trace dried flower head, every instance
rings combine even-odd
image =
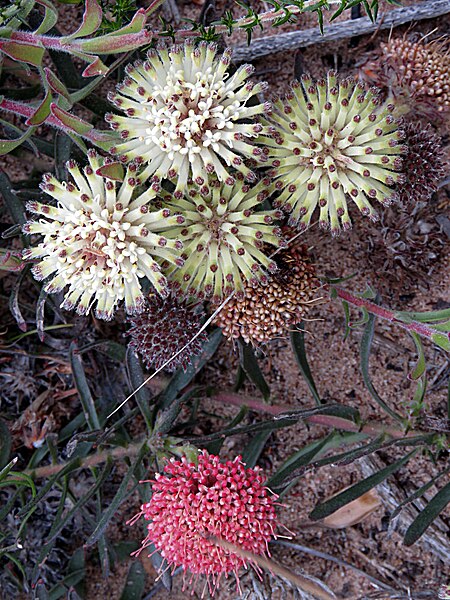
[[[110,101],[128,116],[106,115],[112,127],[120,132],[123,141],[111,150],[125,161],[134,159],[147,163],[147,171],[158,180],[166,177],[176,181],[176,191],[183,190],[190,176],[199,186],[207,183],[213,173],[221,181],[233,184],[234,179],[228,166],[234,168],[251,181],[256,177],[242,159],[262,156],[261,150],[251,140],[263,131],[263,126],[252,121],[254,117],[268,111],[270,107],[268,103],[248,106],[250,100],[265,88],[265,84],[245,81],[254,70],[251,65],[242,65],[231,77],[227,71],[230,64],[231,51],[227,50],[218,58],[216,45],[202,42],[196,47],[189,41],[183,45],[149,50],[146,62],[128,65],[126,78],[117,88],[117,94],[110,94]]]
[[[318,290],[320,284],[315,274],[315,269],[308,256],[306,247],[300,244],[296,244],[286,249],[282,250],[274,256],[278,269],[265,287],[246,285],[245,290],[245,296],[241,301],[234,297],[225,305],[215,319],[215,323],[222,328],[223,334],[229,339],[243,338],[245,342],[255,345],[269,341],[277,337],[285,336],[287,331],[302,320],[310,309],[311,305],[320,300]]]
[[[162,231],[169,238],[175,237],[183,240],[184,248],[182,256],[185,260],[184,266],[176,270],[170,267],[167,271],[186,294],[201,298],[213,296],[214,301],[219,301],[233,292],[241,299],[244,295],[244,279],[253,284],[268,282],[267,272],[274,272],[277,264],[261,251],[264,244],[279,246],[283,244],[280,228],[273,224],[274,219],[281,217],[281,213],[274,210],[258,211],[254,209],[267,197],[270,182],[267,178],[251,188],[238,179],[234,186],[226,185],[216,180],[210,182],[212,186],[199,188],[194,185],[188,185],[185,197],[180,198],[167,194],[164,198],[164,203],[172,212],[181,214],[186,222],[182,225],[172,226]]]
[[[40,259],[32,270],[36,280],[48,280],[44,289],[49,293],[55,293],[69,286],[62,307],[68,310],[75,308],[80,315],[86,315],[94,304],[96,317],[110,320],[119,302],[124,300],[126,311],[131,314],[141,311],[145,304],[145,297],[141,289],[140,279],[146,276],[160,295],[167,295],[167,281],[155,259],[162,259],[181,266],[183,262],[180,256],[182,244],[179,240],[165,238],[161,233],[162,229],[183,222],[183,217],[170,215],[170,209],[150,210],[149,201],[156,193],[150,188],[133,198],[133,194],[141,182],[135,165],[129,166],[122,184],[118,188],[116,182],[102,175],[103,159],[91,150],[88,155],[89,164],[81,171],[74,161],[68,161],[67,166],[74,182],[60,182],[48,173],[41,187],[44,192],[56,199],[56,207],[33,201],[27,204],[27,210],[45,218],[26,223],[23,229],[26,234],[43,234],[43,239],[36,247],[24,250],[24,259]]]
[[[439,183],[445,174],[445,157],[440,137],[434,133],[430,125],[424,127],[418,122],[403,122],[402,129],[405,133],[405,143],[408,149],[403,159],[404,163],[405,181],[398,185],[398,190],[400,201],[405,206],[411,202],[428,201],[436,190]]]
[[[180,366],[185,370],[191,361],[192,357],[199,355],[202,350],[202,345],[207,341],[207,336],[204,331],[194,339],[192,338],[201,330],[203,314],[198,305],[191,305],[177,299],[172,295],[164,300],[154,294],[147,299],[145,310],[141,313],[130,318],[131,327],[126,334],[130,337],[130,347],[141,356],[148,367],[161,368],[168,360],[173,359],[165,368],[172,373]],[[184,346],[189,343],[188,347],[183,350]]]
[[[440,223],[440,211],[437,204],[428,202],[415,202],[405,209],[400,206],[391,207],[382,213],[379,227],[370,227],[365,231],[363,240],[367,245],[367,254],[368,260],[375,274],[383,273],[377,284],[384,296],[397,298],[402,295],[416,292],[418,288],[426,291],[429,287],[430,275],[439,266],[441,258],[445,256],[445,251],[447,240]]]
[[[380,45],[381,53],[377,60],[368,62],[362,69],[364,76],[379,86],[385,88],[399,100],[404,102],[415,116],[419,112],[431,118],[436,117],[438,113],[448,113],[450,109],[450,88],[448,83],[450,76],[450,57],[444,43],[437,41],[426,42],[425,40],[415,41],[402,37],[391,37],[389,41]]]
[[[339,83],[335,72],[329,72],[327,78],[314,83],[308,75],[303,76],[300,83],[294,82],[291,92],[284,101],[277,101],[270,121],[274,128],[272,138],[266,137],[268,156],[280,195],[273,204],[291,213],[290,225],[296,224],[302,229],[307,227],[316,208],[320,211],[320,225],[325,228],[331,227],[332,234],[339,234],[341,224],[344,229],[349,229],[351,225],[346,199],[351,199],[363,214],[373,219],[378,218],[370,203],[373,199],[386,206],[398,198],[393,186],[402,180],[403,176],[397,172],[403,167],[400,155],[405,150],[401,142],[403,134],[399,129],[394,105],[380,102],[376,89],[366,90],[363,84],[347,78]]]
[[[190,462],[184,457],[180,460],[171,459],[164,468],[164,474],[157,474],[153,483],[153,493],[151,501],[141,506],[141,511],[132,522],[142,515],[149,521],[147,538],[143,541],[143,549],[152,543],[174,570],[178,565],[192,573],[191,581],[205,574],[211,595],[216,590],[222,577],[233,573],[239,584],[238,573],[241,568],[247,566],[245,560],[237,554],[216,544],[214,540],[222,540],[256,555],[269,555],[268,544],[276,528],[275,498],[264,485],[265,479],[258,467],[247,469],[239,456],[232,461],[221,463],[219,457],[202,450],[198,457],[198,464]]]

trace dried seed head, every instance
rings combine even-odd
[[[395,198],[394,185],[400,179],[398,158],[404,151],[397,122],[392,114],[395,109],[393,105],[379,102],[376,89],[366,90],[362,84],[349,79],[339,83],[335,74],[330,71],[326,81],[313,86],[310,79],[302,79],[301,86],[294,87],[291,94],[284,102],[278,101],[270,118],[261,121],[276,128],[272,138],[263,136],[269,148],[268,160],[274,167],[273,173],[280,193],[276,203],[291,212],[289,224],[304,228],[309,224],[315,210],[319,208],[319,222],[335,235],[351,226],[347,203],[350,198],[362,213],[375,220],[376,214],[372,206],[372,198],[381,203]]]
[[[184,223],[161,230],[164,236],[180,238],[184,245],[183,255],[185,259],[184,265],[180,268],[169,267],[166,272],[173,279],[179,282],[186,294],[201,297],[212,297],[218,301],[234,292],[242,292],[244,287],[243,280],[258,282],[267,270],[270,271],[272,266],[268,258],[260,249],[263,242],[273,246],[280,246],[279,229],[271,221],[276,218],[276,211],[257,211],[253,210],[260,204],[261,195],[266,189],[266,182],[261,182],[250,189],[241,181],[237,181],[231,186],[212,179],[210,187],[205,190],[191,184],[186,187],[184,197],[179,198],[165,194],[163,206],[167,206],[174,214],[178,213],[184,217]]]
[[[240,300],[234,297],[226,304],[217,316],[214,321],[222,330],[224,335],[229,339],[243,338],[245,342],[257,345],[281,336],[286,336],[287,331],[292,328],[305,317],[314,301],[319,301],[319,289],[320,284],[315,274],[315,270],[308,257],[305,246],[298,244],[279,252],[274,256],[278,269],[265,286],[245,286],[245,297]]]
[[[165,368],[171,373],[181,366],[185,371],[191,362],[191,358],[201,353],[203,344],[207,341],[207,334],[203,332],[193,339],[201,328],[203,314],[197,305],[189,305],[184,301],[179,301],[172,295],[164,300],[155,295],[151,295],[146,302],[145,308],[143,312],[129,319],[131,326],[127,333],[130,338],[130,347],[141,356],[148,368],[152,367],[159,370],[169,359],[173,359]],[[187,348],[183,349],[186,344],[189,344]]]
[[[167,177],[169,172],[176,183],[176,191],[183,190],[189,177],[196,181],[199,177],[207,183],[212,169],[220,181],[226,181],[230,175],[229,166],[233,166],[246,177],[251,178],[252,173],[241,159],[254,157],[254,140],[263,128],[254,124],[254,117],[268,112],[265,104],[250,105],[248,101],[262,90],[262,84],[248,85],[246,79],[253,69],[244,64],[231,76],[227,73],[230,52],[226,51],[220,58],[215,44],[201,44],[196,48],[189,41],[183,45],[149,51],[147,62],[137,64],[128,69],[128,75],[115,96],[121,100],[120,108],[129,116],[114,116],[113,122],[120,132],[127,132],[126,140],[116,146],[115,151],[118,155],[123,155],[129,160],[140,156],[147,164],[147,170],[161,178]]]
[[[406,154],[402,157],[405,181],[398,185],[398,190],[400,201],[404,206],[417,202],[427,202],[436,190],[439,183],[445,174],[446,161],[440,137],[434,133],[429,123],[425,128],[420,123],[405,122],[402,126],[405,136],[404,141],[408,149]]]
[[[174,570],[178,565],[195,576],[206,575],[210,593],[214,594],[222,577],[234,574],[239,584],[239,570],[247,564],[241,556],[223,548],[214,542],[214,538],[221,539],[256,555],[268,555],[268,543],[274,535],[277,520],[274,501],[277,497],[271,494],[265,486],[265,478],[258,467],[246,468],[240,456],[221,464],[219,457],[202,450],[198,457],[198,464],[190,462],[184,457],[180,460],[171,459],[164,468],[164,474],[157,474],[152,482],[153,493],[150,501],[142,506],[138,517],[142,515],[148,522],[148,534],[142,545],[144,549],[152,543]]]
[[[74,162],[69,162],[67,166],[74,183],[60,182],[50,174],[45,177],[41,188],[58,202],[55,207],[30,201],[26,209],[44,218],[28,222],[23,229],[26,234],[40,234],[44,237],[36,247],[25,250],[23,256],[27,259],[38,259],[32,270],[36,280],[47,280],[44,290],[50,293],[58,292],[68,287],[62,307],[68,310],[75,308],[80,315],[87,315],[94,303],[96,317],[107,320],[111,319],[118,304],[124,299],[126,312],[132,314],[143,310],[145,298],[139,280],[145,276],[160,295],[167,295],[167,283],[155,259],[163,259],[175,264],[179,259],[179,241],[175,239],[165,240],[165,245],[161,246],[161,230],[177,222],[177,216],[166,216],[162,210],[151,210],[148,203],[155,195],[150,189],[133,198],[134,185],[130,183],[131,167],[127,172],[122,183],[113,182],[100,173],[104,163],[103,158],[91,152],[88,157],[89,163],[83,174]],[[147,211],[142,210],[143,206],[149,207]]]
[[[446,44],[438,41],[428,42],[424,40],[415,41],[402,37],[391,37],[388,42],[381,44],[381,50],[379,58],[374,61],[370,61],[362,70],[363,75],[380,87],[388,89],[399,101],[404,103],[415,117],[418,113],[434,120],[439,119],[439,114],[448,116],[450,111],[450,56]]]

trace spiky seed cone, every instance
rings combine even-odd
[[[171,295],[164,300],[154,294],[148,298],[143,312],[129,319],[131,326],[127,333],[130,338],[130,346],[136,353],[140,355],[148,368],[152,367],[156,369],[162,368],[168,360],[173,359],[165,368],[171,373],[181,366],[185,371],[193,357],[201,353],[203,344],[207,341],[207,336],[204,331],[194,339],[193,338],[201,330],[203,313],[194,305],[189,305],[184,301],[180,301]],[[188,348],[183,347],[189,343]]]
[[[430,125],[424,126],[417,122],[403,122],[402,129],[405,133],[405,143],[407,147],[407,151],[403,158],[404,164],[405,181],[398,185],[399,196],[401,204],[406,205],[417,202],[427,202],[436,190],[439,183],[445,175],[445,157],[440,137],[434,133]]]
[[[42,190],[57,201],[56,207],[34,201],[27,203],[27,210],[45,218],[26,223],[23,228],[24,234],[42,234],[43,239],[37,246],[24,251],[23,258],[40,260],[31,270],[37,280],[48,280],[44,288],[47,293],[59,292],[68,287],[62,307],[68,310],[76,309],[79,315],[86,315],[95,303],[95,315],[101,319],[110,320],[118,304],[124,299],[127,313],[132,314],[143,310],[145,297],[141,288],[140,279],[146,277],[160,295],[168,294],[167,282],[156,259],[168,261],[176,266],[184,263],[180,257],[182,243],[176,239],[167,239],[160,233],[163,229],[184,221],[181,216],[170,216],[170,209],[152,210],[148,202],[156,194],[152,187],[133,198],[136,189],[142,181],[135,165],[128,166],[124,181],[119,185],[101,173],[106,164],[93,150],[88,153],[89,164],[81,171],[73,160],[66,164],[74,182],[60,182],[50,174],[45,175]]]
[[[164,474],[157,474],[152,482],[153,493],[150,502],[141,506],[141,511],[130,523],[134,522],[142,515],[148,522],[148,534],[142,545],[144,549],[152,543],[173,570],[178,566],[192,573],[191,581],[202,575],[206,576],[210,593],[214,594],[222,578],[234,573],[237,583],[240,569],[248,565],[241,556],[216,544],[214,539],[223,540],[239,548],[257,555],[269,555],[268,543],[274,535],[277,520],[274,500],[278,497],[271,494],[265,486],[265,478],[258,467],[246,468],[240,456],[221,464],[219,457],[202,450],[198,457],[198,465],[190,462],[184,457],[180,460],[171,459],[164,468]]]
[[[219,58],[216,45],[203,42],[196,47],[189,41],[183,45],[149,50],[146,62],[127,65],[127,78],[118,86],[118,93],[109,95],[111,101],[128,116],[107,115],[107,119],[124,140],[111,150],[125,161],[138,160],[147,164],[146,171],[158,180],[168,177],[176,183],[176,191],[183,191],[189,177],[199,185],[207,184],[213,175],[223,182],[233,184],[232,170],[236,169],[250,180],[254,180],[254,174],[244,163],[243,158],[263,158],[261,150],[252,141],[265,129],[253,118],[270,110],[269,103],[250,106],[249,100],[262,91],[266,84],[254,84],[245,80],[255,70],[249,65],[243,65],[230,77],[227,71],[231,57],[231,50],[226,50]]]
[[[414,116],[418,111],[432,119],[439,113],[450,115],[450,55],[444,44],[437,41],[413,41],[403,37],[393,37],[387,42],[381,44],[381,55],[377,60],[369,62],[363,69],[363,74],[377,85],[387,88],[398,99],[405,102]]]
[[[265,287],[246,285],[245,290],[245,296],[241,301],[234,297],[225,305],[214,321],[222,330],[224,335],[230,340],[242,337],[245,342],[258,345],[276,338],[286,336],[286,332],[305,317],[314,301],[320,300],[319,291],[320,283],[315,274],[315,269],[308,256],[306,246],[297,244],[277,253],[274,258],[279,268]]]
[[[377,91],[373,89],[366,90],[363,84],[347,78],[339,83],[335,72],[329,72],[327,78],[314,83],[310,76],[304,75],[300,82],[294,82],[291,92],[284,101],[276,101],[272,116],[262,122],[273,127],[272,138],[261,136],[266,143],[269,162],[274,168],[272,174],[276,181],[276,187],[280,193],[273,205],[282,207],[291,214],[289,224],[304,229],[309,225],[314,212],[318,207],[320,224],[324,228],[330,228],[333,235],[339,234],[341,227],[349,230],[351,223],[346,200],[351,199],[362,213],[374,220],[378,217],[370,204],[374,200],[386,206],[398,199],[394,186],[404,178],[398,171],[403,167],[400,155],[405,150],[401,142],[403,134],[399,128],[394,105],[380,102]]]
[[[276,270],[276,263],[262,252],[263,245],[281,246],[284,242],[281,238],[281,230],[273,224],[274,220],[282,216],[281,212],[273,210],[257,211],[258,206],[267,196],[271,180],[265,179],[252,188],[245,184],[239,178],[233,186],[227,185],[216,180],[211,180],[210,187],[199,188],[192,184],[187,186],[184,197],[166,194],[162,206],[182,215],[185,220],[184,224],[169,227],[163,230],[163,234],[169,238],[175,237],[183,240],[184,248],[182,256],[185,261],[183,267],[176,269],[169,267],[167,273],[185,294],[205,298],[212,298],[217,302],[235,292],[238,299],[244,296],[244,280],[254,283],[266,282],[268,278],[267,273]]]

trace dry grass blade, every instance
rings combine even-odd
[[[273,561],[267,558],[259,556],[244,550],[224,540],[216,538],[211,539],[219,546],[238,555],[252,564],[256,564],[260,568],[289,581],[289,582],[303,591],[309,593],[319,600],[336,600],[337,596],[333,593],[302,575],[300,575]]]

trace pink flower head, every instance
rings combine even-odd
[[[142,515],[149,521],[148,534],[141,549],[153,544],[174,571],[178,565],[191,572],[190,584],[201,575],[205,574],[211,595],[217,589],[221,577],[234,573],[239,587],[238,571],[247,565],[244,558],[220,545],[220,539],[254,555],[269,555],[268,543],[273,535],[276,524],[275,504],[276,496],[270,494],[259,468],[246,468],[240,456],[221,464],[219,457],[202,450],[198,457],[198,464],[190,462],[184,457],[180,460],[171,459],[164,468],[164,474],[156,474],[153,483],[153,493],[151,501],[141,506],[141,511],[132,522]]]

